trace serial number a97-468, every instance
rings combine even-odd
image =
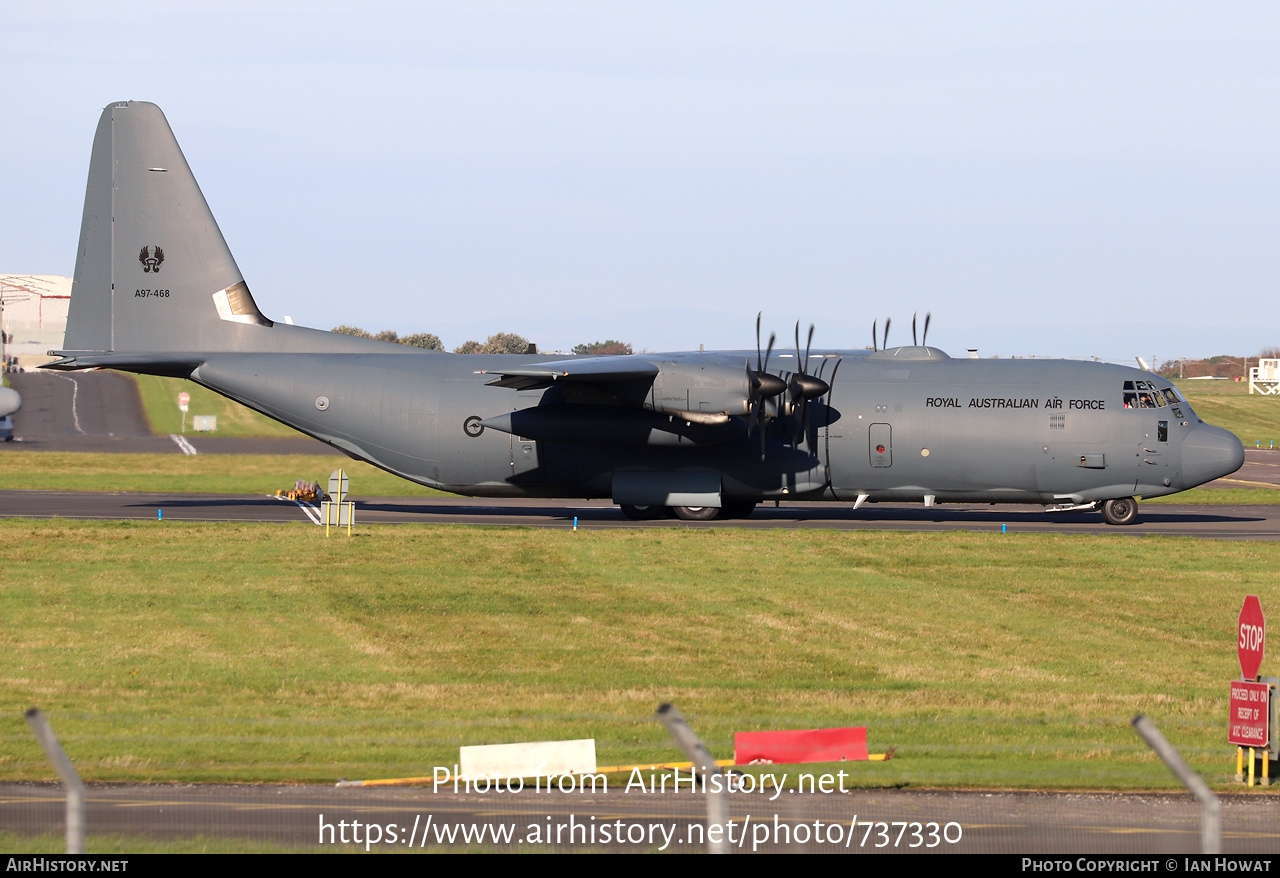
[[[135,292],[135,298],[146,298],[148,297],[163,298],[169,297],[170,291],[166,289],[164,290],[138,289]]]

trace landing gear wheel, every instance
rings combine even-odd
[[[737,499],[723,499],[720,515],[721,519],[737,519],[746,518],[750,516],[757,504],[755,500]]]
[[[675,515],[682,520],[691,521],[708,521],[714,519],[720,514],[721,510],[719,507],[698,507],[676,506],[671,508]]]
[[[666,507],[659,505],[628,505],[624,504],[619,507],[624,515],[631,520],[655,520],[667,517],[667,512]]]
[[[1138,505],[1135,498],[1121,498],[1105,501],[1102,505],[1102,514],[1106,522],[1111,525],[1130,525],[1135,523],[1137,519]]]

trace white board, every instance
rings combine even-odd
[[[471,779],[483,776],[495,779],[500,776],[528,778],[569,774],[595,773],[597,767],[594,738],[577,740],[536,742],[460,747],[459,771],[462,778]]]

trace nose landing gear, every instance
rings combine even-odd
[[[1107,500],[1102,505],[1102,514],[1106,522],[1111,525],[1131,525],[1137,521],[1138,506],[1136,498],[1129,497]]]

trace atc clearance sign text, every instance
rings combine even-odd
[[[1268,747],[1269,688],[1266,683],[1240,682],[1231,682],[1230,689],[1229,743],[1239,746],[1263,748]]]

